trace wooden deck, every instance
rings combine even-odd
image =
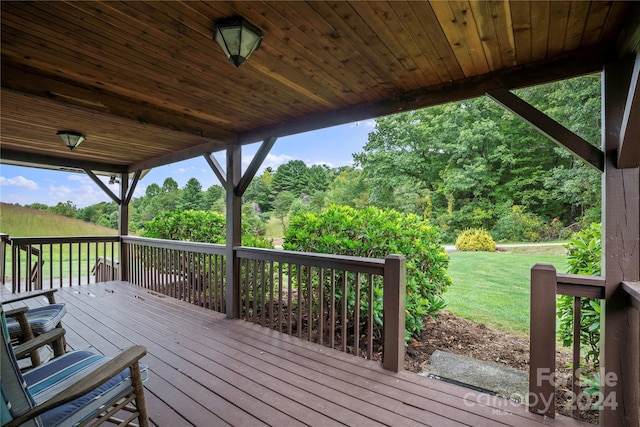
[[[313,344],[239,320],[228,320],[221,314],[196,307],[169,297],[159,296],[124,282],[109,282],[60,289],[55,299],[67,304],[68,312],[63,321],[69,347],[76,349],[87,349],[111,356],[134,343],[146,346],[149,354],[142,360],[151,370],[146,384],[146,399],[153,425],[170,427],[231,425],[242,426],[270,425],[275,426],[313,425],[390,426],[495,426],[584,425],[567,418],[547,419],[529,413],[524,406],[464,388],[407,372],[395,373],[384,371],[379,363],[362,359]]]

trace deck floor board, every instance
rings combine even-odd
[[[157,426],[252,426],[326,426],[341,425],[364,426],[533,426],[550,425],[565,426],[584,425],[568,418],[546,419],[529,413],[525,407],[458,386],[427,378],[408,372],[393,373],[382,369],[380,364],[340,352],[243,321],[226,319],[224,315],[140,288],[124,282],[107,282],[59,289],[56,300],[67,304],[68,313],[63,320],[69,347],[114,355],[132,344],[144,345],[149,353],[142,360],[150,369],[149,379],[145,384],[147,403],[152,423]],[[29,305],[40,305],[43,301],[29,300]]]

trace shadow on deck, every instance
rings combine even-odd
[[[223,315],[122,282],[108,282],[59,289],[55,300],[67,304],[68,312],[63,321],[67,334],[68,346],[74,349],[88,349],[112,356],[132,344],[144,345],[149,352],[143,361],[150,369],[149,381],[145,384],[148,409],[152,423],[158,426],[216,426],[220,425],[255,426],[263,425],[284,426],[294,425],[411,426],[423,425],[440,426],[491,426],[584,425],[568,418],[546,419],[528,412],[526,407],[506,400],[407,372],[394,373],[383,370],[380,364],[333,350],[239,320],[229,320]]]

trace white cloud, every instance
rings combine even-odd
[[[292,160],[296,160],[296,158],[285,154],[280,155],[268,154],[263,163],[261,168],[263,171],[266,167],[270,167],[275,170],[279,166],[288,162]],[[248,159],[247,166],[249,164],[253,157]]]
[[[371,120],[359,121],[352,123],[351,127],[358,127],[371,128],[375,128],[376,124],[375,120],[373,119],[369,119]]]
[[[22,176],[17,176],[13,178],[0,177],[0,185],[5,186],[11,186],[30,190],[34,190],[38,189],[38,184],[31,180],[27,179]]]
[[[71,201],[77,208],[81,208],[104,201],[111,201],[111,199],[99,189],[92,185],[87,184],[72,188],[64,185],[56,186],[49,186],[48,191],[48,201],[43,203],[51,206],[55,205],[59,202]]]

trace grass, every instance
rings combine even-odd
[[[33,209],[2,203],[0,203],[0,232],[7,234],[11,237],[70,236],[90,236],[117,235],[117,230],[101,226],[83,221],[62,216],[39,210]]]
[[[566,257],[562,252],[549,254],[548,251],[556,252],[558,248],[551,250],[546,247],[530,247],[523,251],[498,252],[454,252],[450,254],[449,274],[454,282],[444,295],[447,310],[461,317],[491,326],[497,329],[522,335],[529,335],[530,268],[537,263],[546,263],[554,265],[559,273],[567,270]]]
[[[1,203],[0,208],[0,232],[7,234],[11,237],[83,236],[104,236],[117,235],[117,230],[39,210]],[[115,252],[112,256],[110,249],[110,244],[86,244],[81,245],[74,244],[71,249],[69,244],[36,246],[36,248],[42,250],[42,256],[45,262],[43,269],[43,279],[48,280],[52,278],[88,275],[96,257],[105,255],[118,258],[117,245],[113,246]],[[21,260],[24,275],[26,271],[26,253],[21,251]],[[11,261],[8,255],[5,274],[11,276]],[[70,259],[74,260],[70,264]]]

